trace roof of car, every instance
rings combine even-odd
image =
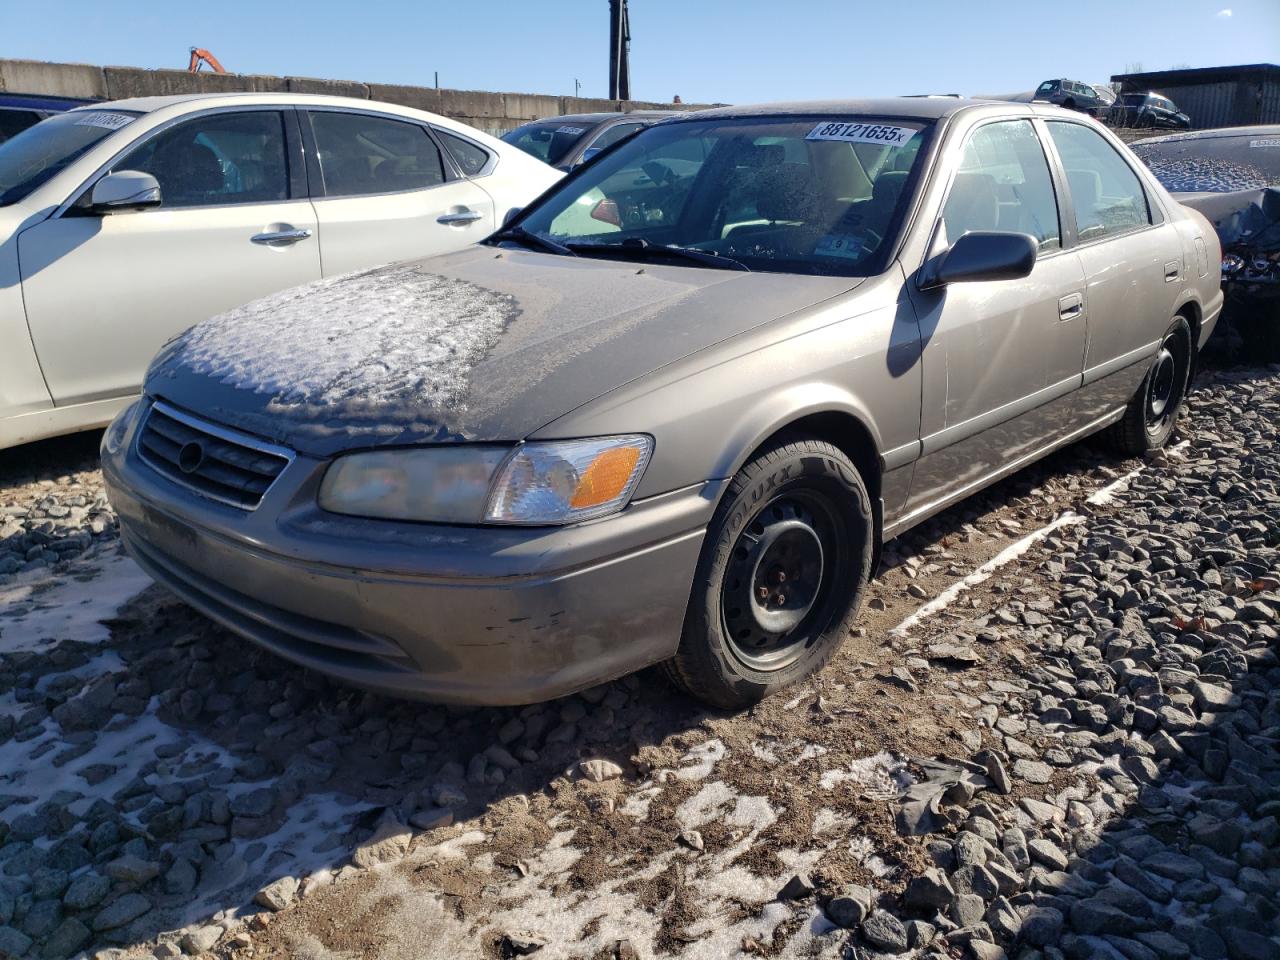
[[[414,110],[420,113],[429,111],[383,101],[351,97],[281,91],[231,91],[223,92],[197,93],[129,98],[110,101],[96,102],[90,105],[92,109],[110,109],[134,111],[148,113],[186,103],[246,100],[252,102],[312,103],[374,108],[389,106]]]
[[[700,119],[799,115],[812,116],[889,116],[912,119],[934,120],[953,115],[963,110],[980,107],[998,108],[1030,114],[1044,110],[1058,111],[1062,108],[1046,106],[1034,111],[1029,104],[1020,104],[1008,101],[989,101],[949,97],[897,97],[870,99],[782,102],[757,105],[729,106],[706,109],[688,115]]]
[[[662,110],[639,110],[624,112],[600,112],[546,116],[530,123],[542,123],[556,121],[569,121],[583,123],[597,123],[612,120],[620,120],[628,118],[660,118],[690,111]]]
[[[1136,141],[1134,145],[1232,137],[1258,136],[1275,137],[1280,136],[1280,124],[1274,125],[1262,125],[1218,128],[1178,133]]]

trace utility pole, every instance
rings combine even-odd
[[[575,92],[574,96],[576,98],[580,96],[580,92],[581,84],[579,78],[574,78]]]
[[[613,100],[630,100],[629,53],[630,34],[627,0],[610,0],[610,63],[609,98]]]

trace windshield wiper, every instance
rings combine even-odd
[[[578,256],[575,251],[564,245],[519,226],[509,226],[491,235],[490,239],[499,241],[508,240],[522,244],[528,247],[564,256]]]
[[[605,243],[601,244],[573,243],[568,245],[571,252],[593,255],[620,253],[645,259],[665,256],[692,261],[711,268],[737,270],[750,272],[750,268],[740,261],[713,252],[678,246],[652,243],[642,238],[628,238],[619,244]]]

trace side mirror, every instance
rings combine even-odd
[[[89,206],[93,212],[105,214],[160,206],[162,200],[160,187],[155,177],[147,172],[124,170],[110,173],[99,180],[92,189]]]
[[[513,207],[506,211],[502,221],[502,225],[504,227],[512,221],[521,212],[523,208],[519,207]]]
[[[940,287],[951,283],[1019,279],[1028,276],[1036,263],[1038,248],[1036,241],[1029,235],[1020,233],[976,231],[964,234],[942,255],[938,263],[922,284],[923,289]]]

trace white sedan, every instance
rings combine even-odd
[[[391,261],[449,252],[485,238],[512,208],[522,207],[562,176],[561,172],[478,130],[434,114],[384,103],[335,97],[263,93],[138,98],[94,105],[51,117],[0,146],[0,449],[40,438],[103,425],[138,393],[147,363],[166,340],[211,315],[281,289]]]

